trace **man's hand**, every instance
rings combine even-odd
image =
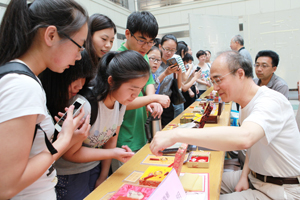
[[[155,136],[152,141],[150,145],[150,149],[153,154],[157,156],[161,156],[163,155],[161,151],[168,147],[172,146],[175,142],[172,141],[172,135],[173,137],[175,133],[176,135],[176,131],[180,129],[177,129],[179,128],[167,131],[160,131],[156,132]]]
[[[248,177],[241,176],[239,181],[236,186],[235,189],[236,192],[239,192],[249,189]]]
[[[156,96],[153,96],[153,99],[155,99],[155,102],[159,103],[164,108],[168,108],[170,105],[170,100],[169,96],[162,94],[153,94]]]
[[[149,112],[151,112],[151,114],[155,119],[156,117],[160,118],[163,112],[163,108],[162,108],[161,104],[153,102],[153,103],[148,104],[146,107]]]

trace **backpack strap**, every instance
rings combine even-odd
[[[23,74],[28,76],[32,78],[37,81],[40,85],[42,87],[41,83],[38,80],[34,73],[25,65],[21,63],[17,62],[9,62],[4,65],[0,67],[0,79],[7,74],[12,73]]]
[[[91,106],[91,111],[90,122],[91,126],[94,124],[97,118],[98,112],[98,102],[96,97],[91,89],[87,87],[84,87],[84,88],[80,90],[79,94],[80,94],[88,100]]]
[[[41,87],[43,86],[41,84],[35,75],[27,66],[22,63],[16,62],[8,62],[0,67],[0,79],[4,76],[11,73],[14,73],[26,75],[32,78],[38,82]],[[56,153],[57,153],[57,151],[49,140],[46,134],[39,124],[36,124],[34,134],[33,141],[34,141],[38,129],[42,130],[44,132],[45,140],[46,145],[48,149],[52,155]]]
[[[98,101],[96,97],[91,89],[87,87],[84,87],[84,88],[80,90],[79,94],[86,98],[89,102],[91,106],[91,110],[90,125],[92,126],[95,122],[97,118],[98,112]],[[119,110],[121,109],[122,105],[122,104],[119,103]]]

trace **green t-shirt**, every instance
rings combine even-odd
[[[117,147],[121,147],[123,145],[127,145],[132,151],[136,151],[143,147],[147,142],[146,134],[144,126],[145,122],[146,124],[147,116],[146,107],[144,106],[142,107],[137,109],[131,110],[127,110],[125,113],[124,117],[123,122],[120,129],[117,143]],[[145,87],[150,84],[154,84],[155,83],[153,79],[151,71],[149,66],[150,75]],[[123,42],[118,50],[119,51],[124,51],[128,50],[124,45],[125,41],[124,44]],[[149,64],[149,60],[147,54],[144,57]],[[142,92],[140,92],[139,96],[143,96]]]

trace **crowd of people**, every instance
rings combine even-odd
[[[275,195],[289,199],[300,197],[300,192],[295,180],[300,174],[299,166],[300,162],[299,133],[291,108],[287,100],[288,88],[284,80],[274,74],[280,58],[274,51],[261,51],[257,54],[254,65],[257,78],[253,82],[252,61],[244,54],[243,39],[239,35],[232,38],[230,46],[233,51],[223,52],[212,63],[210,50],[199,50],[196,54],[198,64],[194,65],[193,53],[189,45],[170,34],[157,38],[159,28],[155,17],[149,11],[134,12],[128,16],[125,33],[126,41],[115,51],[111,51],[117,30],[115,24],[109,17],[97,13],[90,16],[82,6],[73,0],[36,0],[29,4],[24,0],[11,0],[3,17],[0,29],[0,130],[0,181],[0,199],[19,199],[80,200],[84,198],[148,142],[144,126],[149,115],[161,119],[163,127],[169,123],[211,86],[218,91],[223,101],[234,101],[242,106],[241,127],[222,127],[185,132],[181,129],[157,133],[150,145],[152,152],[157,155],[161,155],[161,150],[179,141],[219,150],[237,150],[248,149],[243,171],[235,172],[235,176],[223,174],[222,193],[233,193],[221,196],[222,199],[258,198],[266,199]],[[186,101],[179,104],[171,101],[172,87],[174,80]],[[73,116],[74,107],[72,103],[79,97],[86,102],[77,116]],[[66,111],[67,115],[60,132],[54,129],[54,125]],[[279,187],[277,183],[267,181],[278,176],[284,185]],[[11,65],[26,68],[27,74],[22,70],[15,70]],[[259,176],[267,177],[266,183],[261,183]],[[249,189],[248,177],[256,190]],[[173,57],[176,63],[169,62]],[[279,111],[285,115],[278,115]]]

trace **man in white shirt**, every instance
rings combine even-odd
[[[242,171],[227,172],[223,174],[220,199],[240,200],[241,199],[300,199],[300,188],[299,184],[300,174],[300,136],[295,119],[292,106],[284,95],[268,88],[264,86],[260,87],[255,84],[253,80],[253,72],[252,67],[248,61],[236,51],[228,51],[219,55],[212,65],[210,75],[212,83],[224,102],[235,101],[241,105],[241,127],[216,127],[201,129],[181,129],[177,128],[169,131],[157,132],[150,146],[152,152],[156,155],[161,155],[160,150],[172,145],[177,142],[181,142],[218,150],[227,151],[247,149],[246,159],[244,167]],[[249,187],[249,183],[253,188]]]

